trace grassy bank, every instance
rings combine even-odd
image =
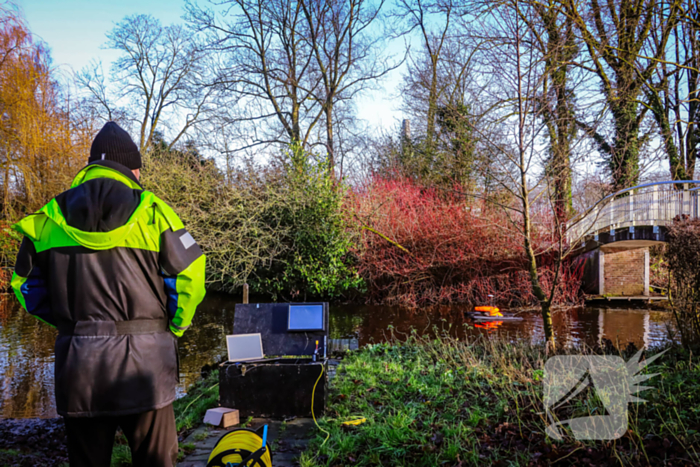
[[[207,377],[197,381],[193,386],[189,388],[185,396],[175,401],[174,405],[174,409],[178,434],[182,437],[182,435],[186,434],[202,422],[207,409],[218,406],[218,371],[212,371]]]
[[[498,341],[470,343],[449,338],[430,340],[413,336],[405,343],[374,345],[350,354],[344,360],[332,384],[326,416],[319,424],[331,434],[324,444],[325,434],[319,433],[302,458],[302,466],[389,465],[399,466],[532,465],[688,465],[697,463],[700,446],[700,369],[697,358],[679,349],[672,349],[646,370],[660,375],[648,381],[656,388],[638,394],[648,403],[630,404],[629,430],[617,441],[553,441],[543,434],[548,423],[542,401],[542,382],[545,357],[543,348],[523,343],[514,345]],[[586,389],[569,402],[564,414],[567,418],[606,413],[600,402]],[[342,426],[340,422],[362,417],[368,420],[358,426]],[[590,349],[601,354],[602,349]]]

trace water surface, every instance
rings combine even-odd
[[[53,347],[56,331],[23,312],[13,295],[4,295],[0,303],[0,418],[56,417],[53,395]],[[414,329],[421,334],[443,332],[462,338],[471,338],[483,334],[509,339],[524,339],[535,342],[543,339],[541,319],[537,313],[522,313],[523,321],[505,322],[495,328],[477,328],[464,317],[465,306],[441,306],[414,310],[385,306],[337,305],[330,308],[330,339],[354,339],[359,346],[384,341],[392,335],[400,338]],[[560,345],[594,344],[604,337],[623,346],[631,341],[638,347],[665,343],[670,315],[664,312],[641,310],[580,308],[555,313],[553,317],[555,333]],[[222,359],[226,352],[224,336],[233,332],[234,308],[238,298],[223,294],[209,293],[199,309],[192,326],[179,341],[181,366],[180,393],[184,392],[199,376],[203,366]]]

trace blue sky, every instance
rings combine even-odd
[[[19,4],[23,11],[32,32],[39,37],[50,47],[55,65],[65,69],[72,69],[78,71],[94,59],[102,60],[106,72],[109,64],[118,55],[115,51],[100,48],[106,40],[105,34],[120,20],[130,14],[150,14],[165,24],[182,22],[184,0],[19,0]],[[358,116],[376,126],[388,129],[398,125],[400,114],[397,109],[396,85],[400,79],[400,72],[396,71],[385,82],[384,90],[365,95],[357,104]]]
[[[105,34],[120,20],[127,15],[142,13],[150,14],[167,24],[181,21],[183,1],[177,0],[114,0],[110,1],[100,0],[20,0],[19,4],[23,10],[31,31],[45,41],[52,50],[52,56],[56,65],[69,66],[77,71],[87,64],[92,58],[102,58],[106,64],[115,57],[115,53],[99,48],[106,40]]]

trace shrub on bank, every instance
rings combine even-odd
[[[261,167],[250,164],[234,170],[225,177],[213,163],[205,162],[194,153],[160,150],[147,155],[144,165],[143,184],[173,206],[208,255],[207,277],[211,287],[231,292],[239,291],[243,283],[250,283],[252,291],[286,299],[306,300],[313,297],[335,299],[366,291],[365,300],[380,303],[410,305],[449,303],[488,303],[490,294],[495,295],[497,303],[509,306],[533,305],[538,303],[532,293],[518,222],[500,208],[481,202],[472,202],[452,193],[424,187],[405,178],[375,178],[364,188],[351,190],[330,176],[324,161],[291,147],[284,164]],[[545,289],[550,286],[555,273],[550,224],[541,215],[535,222],[534,244],[539,254],[540,278]],[[558,303],[578,302],[580,270],[565,262],[560,271]]]
[[[365,187],[354,194],[358,222],[373,229],[365,229],[358,250],[358,269],[367,284],[369,299],[376,302],[417,305],[422,304],[466,302],[476,304],[489,303],[488,294],[494,295],[498,303],[511,306],[533,305],[538,303],[532,292],[526,264],[522,233],[517,215],[489,203],[467,198],[459,194],[459,186],[454,192],[424,187],[406,178],[388,178],[376,177]],[[538,257],[542,286],[549,289],[554,276],[554,254],[551,223],[543,215],[535,216],[533,240]],[[562,267],[557,302],[578,302],[581,270],[566,262]]]
[[[304,301],[312,297],[338,298],[363,286],[362,281],[354,266],[354,260],[350,253],[355,241],[351,215],[347,203],[347,186],[332,177],[327,168],[327,162],[323,159],[318,160],[297,148],[292,147],[277,184],[270,187],[276,200],[265,213],[266,223],[275,227],[281,247],[273,259],[258,264],[250,281],[256,290],[278,296]]]
[[[257,172],[252,166],[238,172],[235,179],[227,182],[218,167],[213,163],[202,161],[197,155],[178,151],[157,150],[144,155],[144,167],[142,173],[142,184],[170,205],[177,213],[207,255],[207,281],[209,286],[226,291],[236,291],[245,282],[255,269],[258,263],[268,261],[281,247],[273,227],[264,222],[264,214],[273,202],[268,193],[268,183],[274,184],[274,174]]]
[[[362,284],[350,260],[352,236],[345,204],[347,190],[342,184],[336,186],[325,167],[325,161],[316,161],[312,155],[300,152],[299,160],[286,166],[258,166],[249,164],[234,170],[226,177],[214,163],[202,159],[194,152],[170,151],[160,148],[145,156],[142,184],[170,204],[207,254],[207,279],[210,287],[229,292],[239,291],[244,283],[250,283],[251,291],[278,297],[306,299],[313,297],[336,298]]]
[[[675,218],[668,232],[668,242],[665,252],[669,269],[672,308],[676,319],[676,325],[681,337],[683,344],[687,346],[700,344],[700,267],[700,219],[690,219],[684,216]]]
[[[179,399],[174,402],[173,406],[176,418],[176,423],[177,431],[181,440],[201,423],[207,410],[218,406],[218,399],[219,395],[218,386],[218,371],[213,371],[210,374],[198,381],[188,389],[186,396]]]

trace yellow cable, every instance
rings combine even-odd
[[[356,426],[366,422],[366,418],[362,417],[361,418],[357,418],[352,420],[348,420],[341,423],[341,425],[350,426]]]
[[[319,448],[319,451],[323,447],[330,437],[330,433],[320,427],[315,417],[314,412],[314,402],[316,386],[321,379],[324,373],[325,366],[322,362],[321,367],[321,372],[313,388],[312,392],[311,411],[313,420],[319,430],[327,434],[326,438],[322,444]]]
[[[234,449],[244,450],[253,453],[262,447],[262,439],[258,434],[247,430],[235,430],[221,438],[211,453],[208,462],[211,462],[218,454],[227,450]],[[243,460],[240,454],[231,453],[222,458],[222,465],[226,465],[229,461],[235,465],[239,463]],[[271,462],[270,451],[268,450],[261,456],[261,461],[264,466],[271,467]]]

